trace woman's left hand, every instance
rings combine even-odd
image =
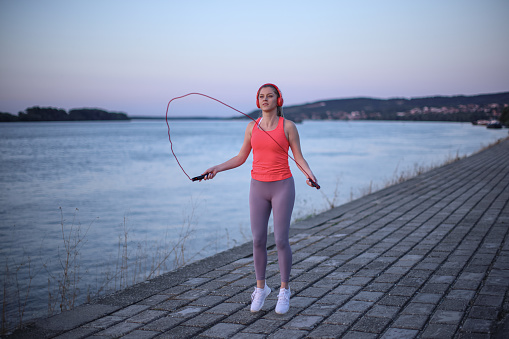
[[[313,176],[312,178],[308,178],[306,182],[310,187],[317,187],[315,188],[320,189],[320,187],[317,181],[316,177]]]

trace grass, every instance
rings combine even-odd
[[[122,227],[122,233],[118,236],[117,257],[111,265],[106,267],[100,274],[102,280],[96,282],[94,286],[83,282],[84,275],[88,273],[88,269],[84,267],[81,256],[83,248],[87,241],[87,234],[94,221],[85,227],[80,224],[77,218],[79,210],[75,209],[71,221],[66,221],[62,208],[60,208],[60,225],[61,245],[56,250],[56,258],[58,270],[50,270],[52,262],[49,258],[43,259],[41,264],[34,263],[34,259],[25,253],[18,259],[9,256],[5,257],[3,277],[2,323],[0,333],[3,336],[24,325],[28,303],[32,292],[32,284],[35,277],[41,274],[47,273],[47,314],[50,315],[75,308],[79,304],[111,291],[120,290],[152,278],[166,272],[186,265],[194,256],[190,257],[186,256],[186,245],[193,232],[195,206],[192,206],[190,214],[186,216],[178,232],[178,236],[171,241],[168,229],[161,241],[153,242],[136,242],[131,239],[131,229],[128,224],[128,217],[124,216]]]

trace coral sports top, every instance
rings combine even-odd
[[[252,129],[251,144],[253,151],[253,167],[251,173],[253,179],[266,182],[277,181],[286,179],[292,177],[288,161],[288,157],[289,143],[286,137],[284,129],[284,117],[279,117],[278,125],[274,130],[268,131],[264,131],[259,128],[261,117],[256,121],[256,125]]]

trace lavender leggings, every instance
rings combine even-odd
[[[253,251],[255,270],[257,280],[265,280],[265,276],[267,263],[267,247],[266,249],[269,216],[273,210],[274,232],[275,239],[278,255],[278,259],[282,283],[289,281],[292,262],[292,254],[289,242],[289,232],[291,217],[293,209],[295,197],[295,189],[293,177],[290,178],[278,181],[270,182],[263,182],[252,179],[250,190],[250,209],[251,227],[253,239]]]

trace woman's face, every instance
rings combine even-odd
[[[264,111],[270,111],[276,109],[277,109],[277,95],[275,91],[272,87],[265,87],[260,90],[258,100],[259,98],[260,108]]]

